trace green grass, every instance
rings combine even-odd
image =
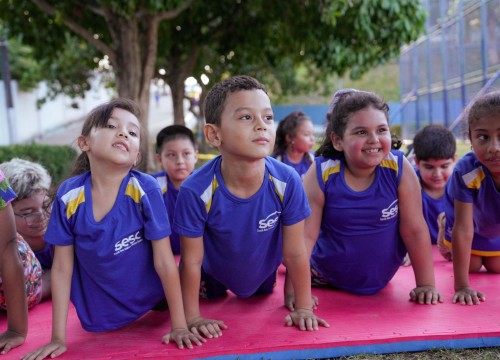
[[[399,353],[379,355],[367,354],[363,354],[345,357],[339,357],[335,359],[350,360],[382,360],[380,359],[389,360],[440,360],[489,360],[500,359],[500,348],[496,347],[490,348],[468,349],[453,349],[449,350],[445,349],[441,349],[419,352]]]

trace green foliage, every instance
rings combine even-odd
[[[4,146],[0,147],[0,163],[11,160],[12,158],[16,157],[39,163],[43,165],[51,175],[53,185],[56,186],[69,175],[72,166],[77,156],[77,152],[74,148],[67,146],[44,145],[36,144],[28,144],[26,145],[20,145]]]

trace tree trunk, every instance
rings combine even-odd
[[[151,161],[150,157],[151,147],[149,140],[148,123],[150,96],[150,87],[154,72],[154,65],[156,61],[157,45],[158,21],[152,16],[128,19],[109,11],[107,18],[110,32],[113,38],[115,61],[113,65],[116,77],[117,91],[120,97],[128,98],[137,102],[141,110],[141,116],[140,120],[143,130],[141,144],[141,161],[137,168],[142,171],[148,171],[148,165]]]

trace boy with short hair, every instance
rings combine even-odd
[[[42,300],[49,298],[51,294],[50,280],[51,278],[50,273],[52,266],[54,251],[54,246],[45,242],[44,238],[47,227],[49,216],[48,212],[50,207],[48,193],[51,186],[51,177],[48,172],[41,164],[18,158],[14,158],[9,161],[0,164],[0,168],[9,182],[17,197],[11,204],[15,214],[16,226],[18,234],[29,244],[40,264],[42,268]]]
[[[151,175],[156,178],[160,185],[167,210],[169,221],[171,225],[173,222],[173,217],[180,186],[184,181],[193,171],[198,158],[198,153],[193,132],[187,127],[180,125],[172,125],[164,128],[157,134],[156,149],[156,157],[163,170]],[[180,241],[179,236],[175,231],[170,234],[171,247],[174,254],[180,254]]]
[[[219,82],[211,89],[205,101],[205,111],[206,123],[204,133],[208,143],[220,151],[220,155],[200,168],[183,183],[180,190],[174,217],[173,228],[181,237],[182,246],[180,268],[181,282],[188,329],[209,338],[220,336],[226,327],[223,321],[203,318],[200,313],[198,296],[201,281],[202,285],[201,294],[210,299],[225,295],[227,288],[240,297],[248,297],[257,294],[272,293],[276,280],[277,270],[283,259],[295,291],[294,311],[285,317],[288,326],[296,326],[303,330],[318,330],[318,324],[328,327],[328,323],[314,315],[311,293],[309,261],[304,242],[304,219],[311,213],[300,178],[295,170],[270,157],[275,137],[274,118],[269,98],[263,85],[249,76],[236,76]]]
[[[446,184],[453,171],[454,166],[457,159],[456,150],[456,141],[455,137],[451,131],[445,127],[440,125],[428,125],[417,132],[413,140],[414,157],[417,175],[419,177],[422,189],[422,204],[424,216],[429,228],[432,244],[438,243],[438,217],[444,210],[444,196]],[[438,244],[439,249],[444,257],[451,261],[451,254],[448,248]]]

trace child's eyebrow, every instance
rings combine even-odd
[[[235,113],[241,112],[244,111],[252,111],[259,110],[251,107],[240,107],[235,109]],[[272,109],[271,107],[267,107],[261,110],[268,111],[272,111]]]

